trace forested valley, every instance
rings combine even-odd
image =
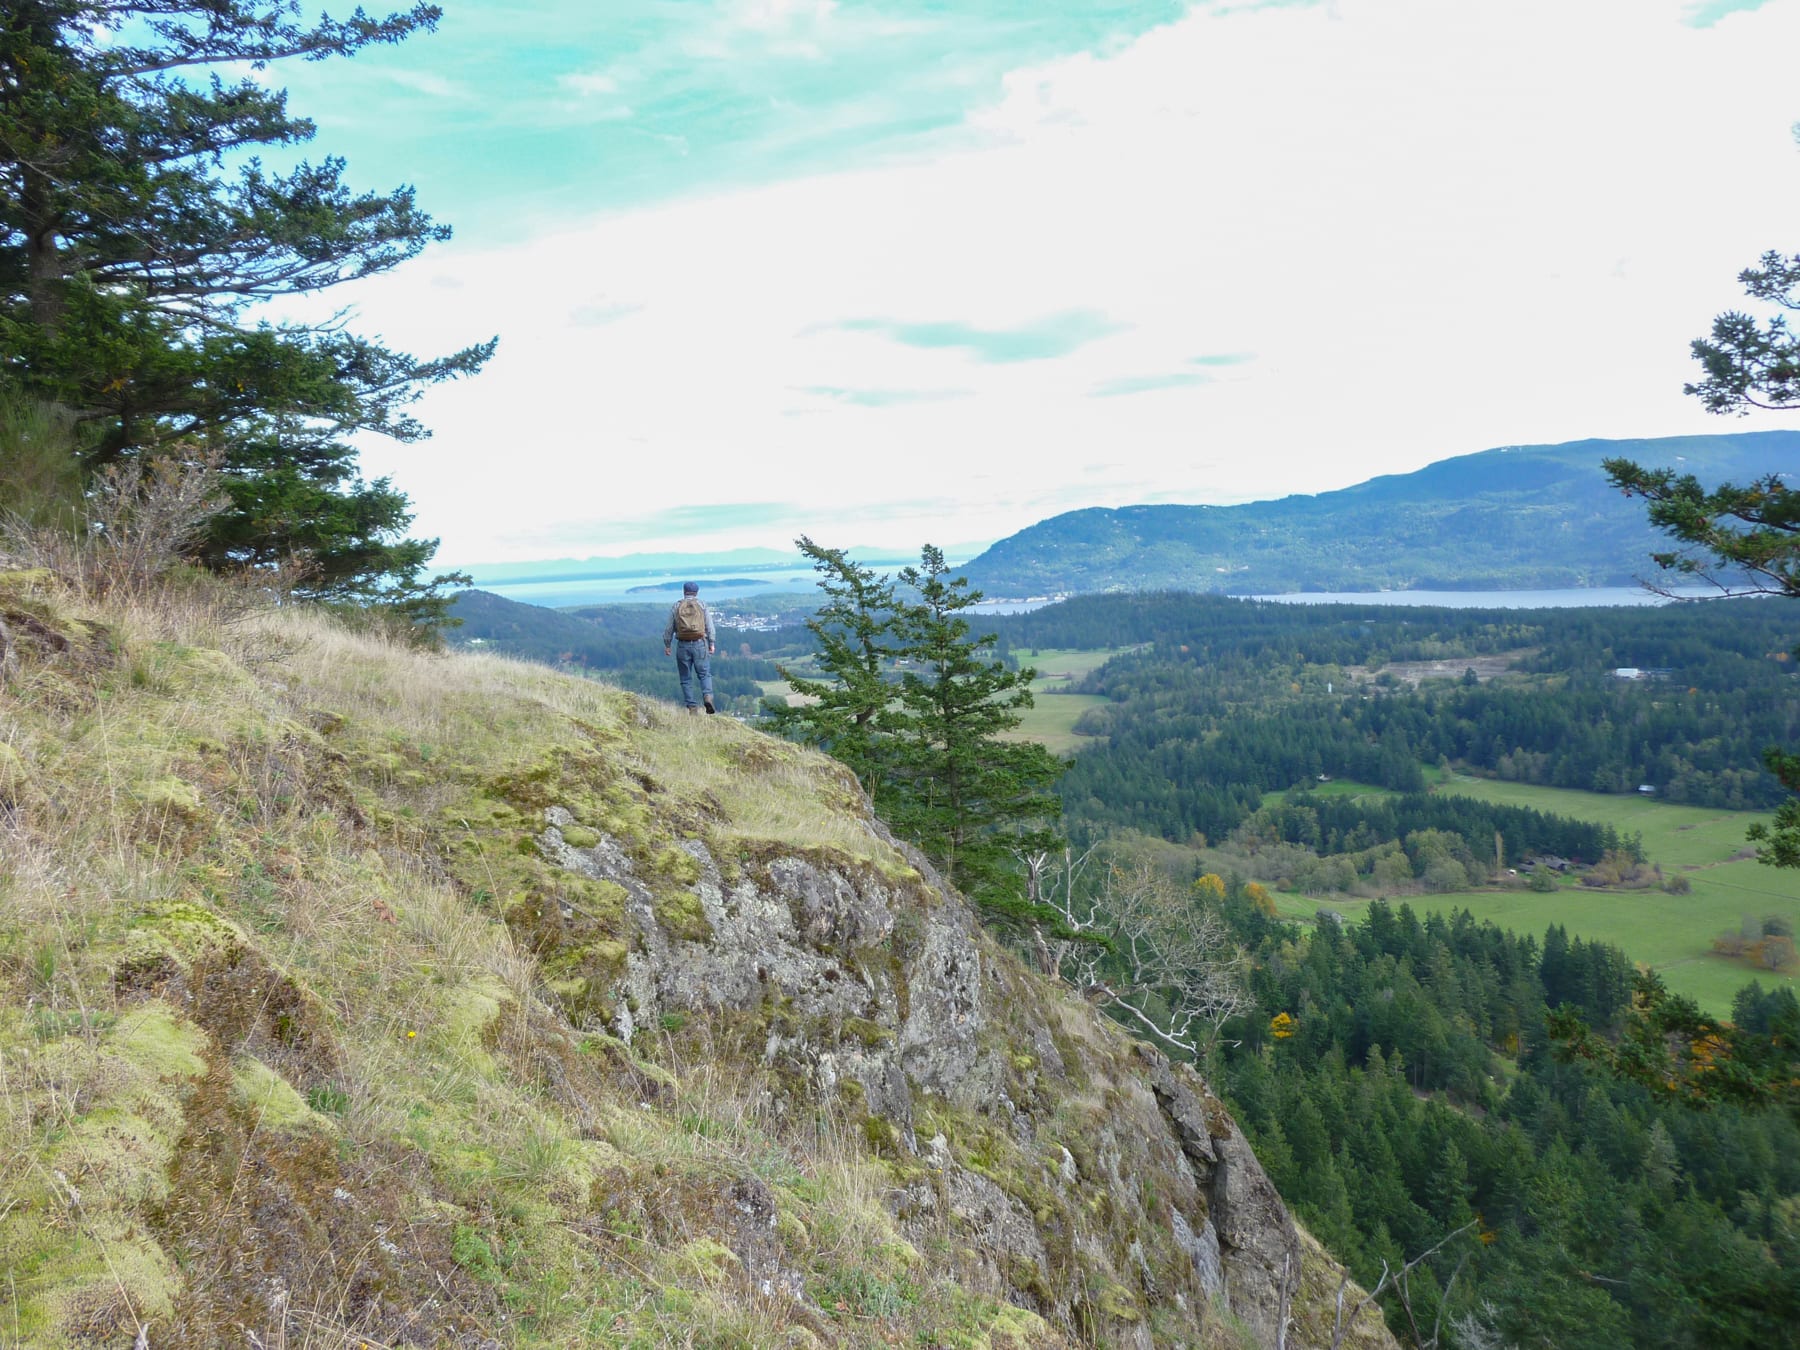
[[[1723,808],[1772,807],[1786,795],[1761,755],[1800,731],[1794,606],[1754,600],[1621,608],[1520,611],[1284,605],[1176,595],[1088,597],[988,623],[1006,650],[1106,648],[1119,652],[1072,688],[1105,699],[1075,724],[1093,737],[1058,784],[1071,837],[1122,853],[1150,834],[1163,867],[1202,869],[1245,953],[1251,1005],[1221,1025],[1209,1064],[1285,1197],[1370,1288],[1430,1252],[1384,1293],[1391,1326],[1410,1343],[1474,1347],[1761,1346],[1796,1343],[1800,1313],[1800,1130],[1774,1094],[1726,1100],[1719,1068],[1767,1083],[1795,1073],[1800,1011],[1788,980],[1743,984],[1726,1023],[1688,1015],[1699,1056],[1664,1062],[1644,1008],[1667,993],[1620,949],[1567,932],[1510,933],[1465,912],[1421,914],[1377,899],[1357,922],[1323,911],[1309,929],[1278,918],[1269,891],[1395,897],[1500,885],[1556,889],[1543,859],[1589,865],[1603,883],[1686,887],[1646,862],[1642,840],[1604,826],[1432,790],[1447,771]],[[1619,1073],[1584,1060],[1550,1032],[1553,1013],[1608,1043],[1645,1045],[1655,1072]]]
[[[1309,933],[1264,916],[1237,885],[1226,902],[1235,930],[1253,954],[1254,1009],[1227,1026],[1212,1071],[1285,1199],[1367,1286],[1444,1242],[1409,1274],[1404,1299],[1389,1298],[1390,1323],[1421,1345],[1441,1326],[1445,1343],[1465,1347],[1763,1347],[1795,1344],[1800,1310],[1800,1133],[1791,1114],[1719,1104],[1700,1112],[1676,1090],[1626,1081],[1560,1055],[1545,1034],[1547,1010],[1565,1004],[1600,1032],[1618,1033],[1632,1006],[1631,963],[1617,949],[1573,939],[1557,927],[1537,939],[1476,922],[1468,913],[1424,918],[1377,903],[1359,925],[1321,924]],[[1800,1019],[1794,993],[1750,984],[1737,997],[1732,1015],[1741,1037],[1792,1063]]]
[[[1070,820],[1151,830],[1173,840],[1224,837],[1255,811],[1265,793],[1343,777],[1410,794],[1425,786],[1420,769],[1449,761],[1503,779],[1604,792],[1634,792],[1647,784],[1663,800],[1732,809],[1772,808],[1786,792],[1760,762],[1766,746],[1791,742],[1800,723],[1793,658],[1797,617],[1779,603],[1755,600],[1598,609],[1491,610],[1289,605],[1174,594],[1081,597],[1036,613],[989,621],[1012,648],[1141,647],[1113,658],[1079,688],[1109,700],[1076,725],[1096,742],[1074,761],[1061,787]]]
[[[1028,667],[1045,649],[1114,653],[1070,689],[1091,697],[1076,727],[1087,735],[1058,782],[1065,835],[1112,873],[1148,856],[1184,890],[1176,917],[1215,905],[1243,959],[1244,996],[1196,1048],[1289,1204],[1368,1288],[1405,1269],[1382,1293],[1390,1324],[1410,1344],[1466,1347],[1765,1346],[1795,1343],[1800,1302],[1800,1127],[1777,1082],[1796,1073],[1800,1005],[1780,972],[1758,985],[1747,968],[1728,1019],[1700,1020],[1702,1054],[1635,1076],[1583,1059],[1551,1031],[1556,1013],[1606,1041],[1626,1044],[1643,1015],[1645,978],[1625,950],[1554,927],[1512,932],[1463,912],[1414,912],[1405,899],[1486,888],[1570,889],[1543,860],[1587,870],[1591,884],[1680,891],[1683,876],[1658,870],[1639,837],[1591,821],[1434,790],[1447,771],[1529,783],[1724,809],[1770,808],[1785,792],[1760,761],[1764,746],[1798,740],[1795,608],[1770,600],[1534,611],[1287,605],[1171,593],[1082,597],[1027,614],[969,619],[1007,664]],[[663,692],[659,607],[585,609],[513,639],[646,692]],[[719,673],[745,712],[767,681],[814,666],[817,635],[799,623],[722,630]],[[1138,982],[1116,950],[1092,961],[1097,979],[1166,1031],[1179,1015],[1179,983]],[[1360,918],[1293,922],[1294,900],[1380,896]],[[1723,1091],[1706,1037],[1752,1089]],[[470,623],[504,646],[503,605]]]

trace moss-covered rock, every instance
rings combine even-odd
[[[244,629],[95,606],[50,576],[0,575],[0,611],[14,616],[16,677],[0,682],[0,795],[13,821],[0,954],[0,1175],[27,1179],[0,1201],[0,1258],[11,1278],[5,1335],[31,1346],[150,1343],[612,1345],[675,1343],[1014,1346],[1228,1344],[1223,1301],[1251,1339],[1267,1331],[1290,1230],[1220,1106],[1190,1072],[1135,1052],[1124,1035],[1018,966],[918,858],[888,840],[842,767],[724,720],[669,716],[656,704],[536,666],[407,652],[287,610]],[[1330,1269],[1307,1248],[1303,1299],[1323,1299]]]

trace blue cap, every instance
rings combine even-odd
[[[684,582],[683,590],[684,594],[697,594],[699,588],[697,582],[691,581]]]

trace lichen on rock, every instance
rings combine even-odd
[[[419,654],[290,610],[258,618],[279,662],[223,641],[230,626],[107,607],[49,577],[0,577],[0,611],[13,625],[12,667],[1,682],[0,1175],[27,1178],[0,1202],[0,1328],[24,1346],[151,1343],[526,1347],[672,1344],[1019,1347],[1273,1344],[1285,1314],[1295,1349],[1328,1342],[1335,1267],[1292,1226],[1235,1125],[1204,1084],[1018,963],[920,857],[886,834],[842,766],[728,721],[686,718],[597,683],[490,657]]]

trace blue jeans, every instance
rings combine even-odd
[[[679,640],[675,647],[675,657],[683,701],[687,708],[699,707],[700,698],[711,699],[713,692],[708,647],[704,640]],[[696,675],[698,679],[700,697],[696,696],[693,685]]]

